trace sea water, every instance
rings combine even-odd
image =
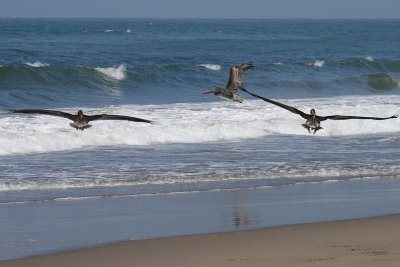
[[[314,188],[315,184],[329,184],[356,180],[383,181],[400,178],[400,161],[398,152],[400,147],[400,119],[379,120],[322,121],[322,130],[311,136],[301,125],[305,120],[293,113],[240,92],[246,99],[241,104],[200,93],[227,84],[230,67],[250,60],[256,67],[244,73],[244,86],[250,91],[295,107],[307,113],[312,107],[321,115],[349,115],[385,117],[400,113],[400,54],[398,48],[400,40],[400,20],[173,20],[151,19],[0,19],[0,204],[11,207],[28,203],[48,203],[71,200],[87,201],[99,198],[205,192],[303,185],[301,188]],[[31,114],[11,114],[8,110],[25,108],[53,109],[75,114],[80,108],[87,114],[119,114],[153,120],[154,124],[120,121],[93,121],[91,129],[76,131],[65,118]]]

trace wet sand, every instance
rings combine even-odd
[[[0,260],[10,260],[75,250],[112,244],[126,240],[160,240],[156,238],[172,238],[180,236],[197,236],[210,233],[236,232],[251,233],[246,231],[257,229],[276,229],[280,226],[376,217],[391,214],[399,214],[400,199],[399,195],[400,179],[356,179],[348,182],[320,183],[282,187],[205,192],[182,194],[173,194],[57,201],[0,205],[0,232]],[[284,241],[267,238],[268,242],[259,246],[265,251],[274,251],[275,246],[282,250],[277,244]],[[138,255],[134,255],[134,259],[139,259],[143,252],[136,248],[131,251],[139,251]],[[249,243],[242,247],[256,247],[259,245]],[[228,246],[236,242],[227,240]],[[161,246],[159,252],[155,252],[157,256],[163,251]],[[196,250],[196,255],[201,256],[200,251]],[[176,250],[185,250],[185,246]],[[374,231],[382,228],[373,227]],[[292,237],[283,233],[282,236]],[[200,247],[210,247],[204,244]],[[257,248],[249,251],[256,252]],[[107,262],[104,258],[100,262]],[[181,255],[191,254],[186,252]],[[311,244],[316,242],[307,241]]]
[[[400,215],[392,215],[379,217],[318,223],[313,223],[252,230],[210,234],[128,241],[93,248],[89,248],[29,258],[0,262],[0,266],[92,266],[400,266]]]

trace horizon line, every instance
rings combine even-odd
[[[160,19],[160,20],[164,19],[189,20],[189,19],[198,20],[240,20],[378,20],[376,19],[383,20],[400,20],[400,18],[372,17],[334,17],[330,18],[314,17],[296,17],[288,18],[290,17],[272,18],[245,18],[247,17],[239,18],[241,17],[234,18],[214,17],[216,18],[196,17],[98,17],[94,16],[82,17],[55,17],[47,16],[39,17],[32,16],[34,17],[24,16],[0,16],[0,19]]]

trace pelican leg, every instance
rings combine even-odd
[[[79,127],[73,123],[69,123],[71,124],[69,125],[77,130],[82,130],[83,132],[83,130],[91,127],[93,125],[88,125],[90,124],[80,127]]]
[[[74,123],[70,123],[70,126],[76,129],[76,130],[80,130],[79,129]]]
[[[310,134],[311,134],[311,132],[310,127],[306,124],[302,124],[303,127],[307,129]],[[315,132],[314,131],[314,133],[315,133]]]
[[[318,130],[323,129],[322,127],[316,127],[314,130],[313,134],[315,134]]]

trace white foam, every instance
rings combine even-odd
[[[198,65],[200,66],[208,69],[217,71],[221,69],[221,66],[216,64],[200,64],[202,65]]]
[[[325,61],[323,60],[317,60],[313,62],[306,63],[306,65],[310,66],[319,67],[323,67],[325,63]]]
[[[111,29],[107,29],[103,32],[114,32],[116,30]]]
[[[277,63],[273,63],[273,65],[279,66],[286,65],[284,63],[280,62],[275,62]]]
[[[363,59],[370,62],[372,62],[374,61],[374,58],[371,56],[368,56]]]
[[[391,74],[392,81],[396,84],[397,84],[397,87],[400,87],[400,75],[398,74]]]
[[[12,114],[0,114],[0,155],[23,153],[30,153],[79,149],[90,146],[125,145],[146,145],[170,143],[198,143],[224,140],[228,141],[255,138],[276,134],[310,135],[301,125],[304,119],[281,108],[263,101],[246,99],[243,104],[226,101],[207,103],[188,103],[157,105],[129,105],[108,107],[103,109],[96,109],[84,108],[84,112],[89,114],[98,113],[106,113],[128,115],[153,120],[157,123],[151,124],[122,121],[96,121],[92,123],[93,127],[83,131],[78,131],[69,126],[69,121],[63,118],[40,115]],[[311,108],[315,108],[318,114],[322,116],[335,114],[385,117],[400,113],[399,103],[400,96],[392,95],[383,96],[353,96],[313,99],[278,100],[308,113]],[[400,132],[400,118],[380,121],[374,120],[352,120],[338,121],[328,120],[322,122],[323,130],[318,131],[316,136],[334,136]],[[67,112],[77,112],[75,108],[63,110]]]
[[[115,67],[96,67],[95,70],[99,72],[104,75],[105,75],[106,78],[110,78],[114,80],[122,80],[126,78],[126,65],[124,64],[119,65],[121,66]]]
[[[400,166],[396,165],[392,166],[384,166],[377,165],[373,166],[362,166],[354,168],[338,167],[311,169],[303,170],[305,169],[289,170],[285,169],[281,170],[272,169],[250,174],[246,173],[234,175],[227,175],[203,176],[200,174],[195,176],[185,175],[185,180],[175,174],[175,177],[166,179],[164,177],[160,177],[148,180],[140,180],[106,179],[99,181],[98,179],[88,180],[86,175],[84,179],[65,177],[58,176],[56,180],[49,181],[22,179],[24,180],[0,181],[0,192],[31,190],[49,190],[56,189],[60,190],[82,188],[120,187],[148,185],[155,185],[192,184],[234,181],[244,181],[274,179],[281,178],[282,183],[288,185],[284,178],[296,178],[295,182],[291,181],[292,184],[317,183],[325,183],[342,181],[345,176],[345,180],[364,179],[374,179],[378,177],[392,177],[400,174]],[[97,198],[105,197],[100,195],[98,196],[62,197],[53,200],[59,200]],[[261,187],[256,183],[249,183],[249,188]],[[172,191],[169,193],[185,193],[181,191],[177,192]],[[314,180],[311,178],[323,178],[325,179]],[[262,185],[262,186],[270,187],[274,185]],[[120,196],[128,196],[126,195],[114,195],[115,197]],[[282,184],[274,184],[278,186]]]
[[[32,67],[47,67],[50,65],[46,63],[42,63],[38,61],[37,61],[33,63],[27,62],[25,64]]]
[[[131,29],[127,29],[126,32],[127,33],[132,33],[132,30]]]

